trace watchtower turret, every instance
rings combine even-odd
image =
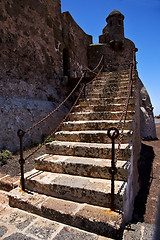
[[[106,19],[107,24],[105,28],[103,30],[103,36],[102,34],[99,38],[99,42],[102,43],[108,43],[112,46],[111,47],[120,49],[123,47],[124,39],[124,25],[123,21],[124,19],[124,15],[120,12],[116,10],[113,10]]]

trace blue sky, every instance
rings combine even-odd
[[[138,50],[137,56],[138,66],[137,66],[140,78],[144,84],[150,96],[154,109],[154,114],[156,115],[160,114],[160,0],[61,0],[62,12],[66,11],[70,12],[74,19],[83,30],[88,34],[93,35],[93,43],[98,43],[98,36],[102,34],[102,30],[106,24],[105,20],[109,13],[115,9],[120,11],[125,17],[124,23],[125,31],[125,37],[128,38],[134,42],[139,51]]]

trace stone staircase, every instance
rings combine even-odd
[[[117,164],[118,171],[115,177],[115,202],[116,212],[110,211],[111,181],[111,176],[109,172],[111,165],[111,142],[107,135],[107,129],[118,124],[124,105],[127,94],[127,90],[129,78],[129,71],[104,73],[92,82],[87,90],[86,97],[79,100],[79,104],[75,107],[74,112],[70,114],[68,121],[64,123],[61,131],[56,133],[54,141],[46,145],[46,154],[35,160],[35,169],[25,175],[25,185],[28,191],[22,193],[18,188],[11,191],[9,195],[10,206],[17,207],[40,215],[56,221],[107,237],[118,239],[120,237],[124,221],[123,212],[125,211],[128,191],[127,181],[130,174],[130,168],[133,155],[133,121],[135,117],[135,97],[131,97],[126,122],[123,139]],[[118,139],[115,145],[116,150],[118,146]]]

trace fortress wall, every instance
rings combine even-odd
[[[64,12],[63,14],[62,12],[63,34],[64,44],[66,49],[68,52],[68,57],[69,63],[68,67],[69,71],[68,73],[69,77],[77,77],[81,76],[82,70],[84,70],[86,65],[87,67],[88,65],[88,60],[87,51],[88,47],[92,42],[92,36],[86,34],[77,24],[72,17],[69,12]]]
[[[75,51],[78,58],[78,61],[72,53],[70,60],[70,75],[80,74],[82,67],[79,63],[80,60],[87,64],[87,47],[91,39],[79,27],[69,14],[61,14],[61,5],[60,0],[27,0],[23,1],[11,0],[0,2],[0,7],[1,11],[0,18],[0,95],[1,99],[0,110],[1,131],[0,146],[1,150],[3,147],[16,152],[18,139],[16,135],[17,130],[21,127],[25,129],[31,126],[55,108],[66,97],[73,87],[68,83],[65,87],[62,80],[64,73],[64,66],[63,49],[72,47],[74,53]],[[27,145],[29,146],[31,142],[30,138],[33,137],[32,142],[41,140],[42,135],[48,135],[57,125],[64,116],[75,97],[74,95],[54,116],[50,121],[37,131],[37,128],[31,135],[26,138]],[[70,44],[69,37],[66,41],[66,33],[74,39]]]

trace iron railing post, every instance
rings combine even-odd
[[[19,129],[17,133],[18,137],[19,137],[20,145],[20,157],[19,161],[21,173],[20,183],[21,187],[22,190],[25,191],[25,187],[24,172],[24,167],[25,161],[23,157],[23,138],[25,134],[25,133],[26,132],[21,129]]]
[[[108,137],[112,140],[112,158],[110,171],[109,171],[111,175],[111,210],[114,211],[115,209],[114,193],[114,183],[115,177],[114,177],[117,172],[117,169],[115,165],[115,140],[119,135],[119,130],[117,128],[113,127],[109,128],[107,133]]]

